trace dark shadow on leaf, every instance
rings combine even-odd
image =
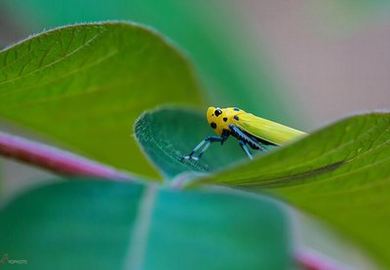
[[[251,184],[243,184],[240,186],[251,186],[251,187],[255,186],[261,188],[271,188],[282,187],[300,184],[304,183],[306,179],[310,179],[314,177],[318,176],[334,171],[344,164],[347,161],[343,160],[338,162],[337,162],[307,171],[285,176],[272,178],[268,179],[264,179],[260,182],[255,183],[255,178],[242,179],[242,182],[250,182]]]

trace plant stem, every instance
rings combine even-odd
[[[336,261],[331,258],[316,251],[310,249],[304,248],[306,249],[301,249],[296,251],[295,254],[295,261],[306,270],[340,270],[342,269],[344,270],[353,269],[341,263]]]
[[[89,159],[52,146],[37,142],[18,136],[5,133],[0,131],[0,155],[12,158],[16,160],[50,170],[58,174],[84,176],[88,176],[106,178],[121,180],[131,180],[135,178],[129,173],[123,172],[111,167]]]

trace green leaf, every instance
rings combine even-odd
[[[143,114],[137,122],[135,128],[135,133],[138,140],[149,157],[160,169],[168,177],[173,177],[185,171],[207,172],[222,168],[239,160],[247,160],[246,156],[239,146],[237,141],[233,139],[227,140],[221,148],[220,142],[210,146],[210,147],[199,162],[191,161],[181,161],[182,157],[189,154],[193,148],[205,138],[211,135],[215,135],[213,131],[208,124],[205,115],[198,112],[177,108],[164,108],[159,110],[154,111]]]
[[[221,189],[181,192],[134,184],[71,179],[72,181],[54,184],[33,190],[8,203],[0,212],[0,251],[8,254],[9,259],[24,259],[28,261],[27,269],[72,269],[77,265],[78,269],[168,269],[286,269],[291,263],[290,252],[290,240],[284,213],[278,204],[264,197]]]
[[[390,237],[389,232],[390,218],[390,113],[372,113],[348,118],[318,131],[307,137],[297,142],[282,148],[252,162],[201,180],[206,183],[218,183],[257,192],[266,190],[283,198],[294,205],[326,221],[371,253],[377,260],[388,267],[390,266]]]
[[[135,120],[143,111],[165,103],[192,105],[201,104],[200,92],[188,62],[164,39],[150,30],[139,26],[125,23],[99,23],[64,27],[35,36],[0,53],[0,117],[41,133],[82,154],[105,163],[140,174],[157,177],[157,172],[144,157],[132,135],[132,127]]]
[[[25,31],[36,31],[46,27],[58,26],[81,21],[86,22],[113,20],[130,20],[151,26],[170,38],[189,53],[194,63],[199,71],[200,79],[206,88],[211,101],[219,106],[237,106],[245,108],[253,113],[270,116],[277,119],[294,119],[289,112],[294,105],[289,99],[289,106],[284,106],[283,99],[278,93],[285,93],[281,90],[274,91],[274,89],[282,87],[282,83],[274,84],[283,80],[278,74],[273,74],[265,53],[267,51],[259,46],[259,42],[248,42],[254,39],[250,28],[240,22],[244,13],[238,8],[235,1],[228,2],[208,1],[206,5],[200,1],[154,0],[82,0],[58,0],[54,3],[50,0],[1,0],[2,8],[22,17],[15,16],[15,20]]]

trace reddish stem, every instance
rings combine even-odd
[[[6,156],[30,164],[50,170],[56,173],[67,175],[90,176],[122,180],[130,180],[134,179],[130,174],[117,170],[111,167],[86,158],[55,147],[29,140],[21,137],[0,132],[0,155]]]
[[[339,262],[338,262],[331,258],[316,251],[306,248],[302,249],[297,249],[295,252],[295,261],[305,269],[308,270],[338,270],[345,269],[343,270],[350,269],[350,268],[346,266]]]

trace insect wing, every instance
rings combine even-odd
[[[277,145],[280,145],[297,138],[306,134],[306,133],[286,126],[254,115],[249,113],[242,113],[238,115],[239,119],[235,123],[236,125],[250,134],[261,139],[265,140]]]

